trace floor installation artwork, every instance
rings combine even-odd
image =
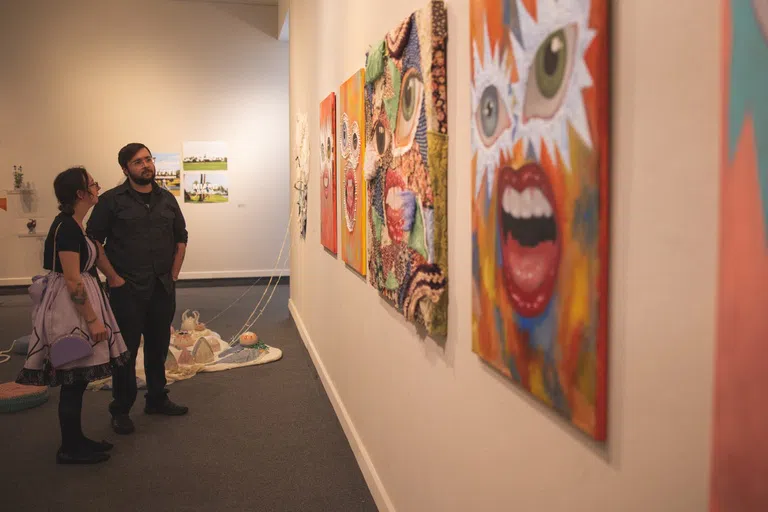
[[[471,4],[472,108],[471,120],[474,184],[472,222],[473,256],[473,350],[483,359],[594,438],[604,440],[606,433],[606,370],[608,205],[608,0],[473,0]]]
[[[267,345],[260,341],[252,344],[234,343],[231,347],[228,342],[222,339],[219,334],[206,328],[201,330],[177,331],[173,333],[165,367],[168,384],[191,378],[200,373],[210,373],[264,364],[279,360],[282,356],[282,351],[278,348]],[[143,390],[146,386],[142,346],[139,351],[136,361],[136,372],[139,388]],[[90,383],[89,390],[111,390],[111,378]]]

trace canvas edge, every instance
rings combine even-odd
[[[600,197],[599,215],[600,219],[600,232],[598,252],[600,263],[598,288],[599,292],[598,314],[599,318],[596,346],[597,356],[597,375],[595,409],[595,427],[592,436],[596,441],[603,442],[607,441],[608,419],[607,409],[608,403],[608,378],[610,307],[611,231],[612,227],[611,218],[612,204],[611,200],[612,178],[612,147],[611,132],[613,107],[612,102],[612,61],[613,33],[611,29],[613,16],[612,0],[602,0],[604,11],[602,15],[603,45],[600,51],[599,66],[603,70],[597,95],[598,101],[598,133],[602,134],[599,163]]]

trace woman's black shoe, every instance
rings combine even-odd
[[[89,451],[65,452],[58,450],[56,457],[57,464],[97,464],[106,461],[110,458],[109,454],[101,452]]]

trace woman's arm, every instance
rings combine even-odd
[[[70,251],[59,251],[59,257],[67,287],[73,302],[77,310],[86,321],[91,335],[95,342],[100,342],[106,340],[107,335],[105,327],[103,323],[95,313],[89,300],[82,278],[80,270],[80,257],[79,253]]]
[[[91,240],[96,244],[98,255],[96,261],[96,266],[105,276],[110,287],[113,288],[119,287],[125,284],[125,280],[117,273],[111,264],[101,243],[95,240]]]

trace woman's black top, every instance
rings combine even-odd
[[[43,267],[47,270],[52,270],[54,262],[54,235],[58,229],[56,236],[56,249],[55,266],[54,271],[59,272],[63,272],[58,252],[63,251],[79,252],[80,256],[80,271],[83,272],[88,261],[89,255],[89,251],[86,240],[86,236],[78,224],[71,215],[60,213],[54,220],[51,225],[45,243],[44,250]],[[95,265],[94,268],[92,274],[95,274]]]

